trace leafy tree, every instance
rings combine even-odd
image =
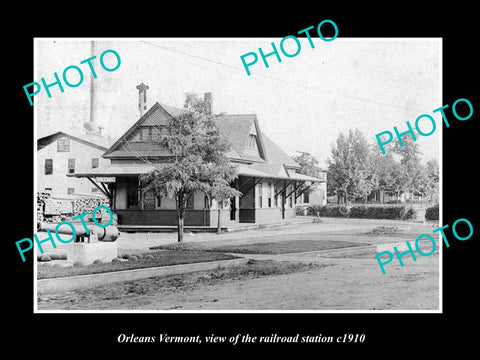
[[[353,134],[352,140],[354,161],[353,166],[353,171],[354,179],[352,189],[352,194],[353,198],[363,198],[365,203],[367,203],[368,196],[376,186],[378,181],[378,177],[374,171],[374,161],[371,147],[367,142],[362,133],[357,129]]]
[[[337,194],[338,199],[342,198],[344,203],[347,204],[349,199],[353,199],[360,196],[365,197],[371,192],[375,179],[371,173],[369,156],[370,148],[363,134],[357,129],[354,131],[350,129],[347,137],[341,132],[337,138],[336,143],[331,145],[331,157],[327,160],[328,164],[328,174],[327,191]]]
[[[423,204],[423,199],[426,195],[429,187],[428,180],[426,172],[426,168],[423,164],[419,164],[417,170],[416,177],[414,183],[414,193],[417,195],[421,195],[421,207]]]
[[[420,162],[420,152],[417,143],[413,140],[411,136],[405,136],[402,138],[403,146],[402,146],[396,137],[394,144],[393,151],[400,156],[401,174],[401,183],[405,194],[410,192],[411,200],[411,205],[413,208],[413,193],[419,185],[418,182],[421,170],[419,166]],[[405,204],[406,206],[406,199]]]
[[[435,199],[438,201],[439,189],[439,165],[436,159],[431,159],[426,163],[425,167],[426,183],[426,187],[425,192],[427,196],[427,201]]]
[[[178,230],[178,243],[183,241],[184,220],[187,201],[196,191],[220,197],[220,193],[235,196],[237,192],[227,189],[229,184],[237,177],[237,171],[226,155],[230,145],[219,132],[210,114],[208,114],[205,102],[193,94],[187,94],[184,106],[183,112],[177,116],[170,118],[165,129],[162,129],[157,139],[151,141],[159,144],[171,154],[172,161],[160,163],[147,159],[143,159],[154,166],[154,170],[139,177],[144,191],[151,191],[157,196],[164,196],[175,198]]]
[[[318,178],[320,177],[321,170],[318,166],[319,163],[316,157],[307,152],[299,152],[302,154],[297,156],[292,156],[292,159],[300,165],[299,173],[302,174]],[[317,183],[312,183],[314,184],[304,185],[299,187],[298,191],[304,193],[309,194],[315,190]]]
[[[372,169],[376,177],[376,188],[383,191],[387,194],[392,195],[396,195],[398,202],[398,196],[402,190],[401,173],[400,165],[393,157],[391,152],[388,152],[384,155],[374,146],[371,153]]]
[[[336,143],[331,145],[331,157],[327,159],[328,165],[328,173],[327,192],[331,195],[336,195],[339,203],[341,198],[345,204],[347,202],[348,188],[350,185],[351,178],[350,173],[351,161],[350,148],[347,139],[343,133],[340,133],[336,139]]]

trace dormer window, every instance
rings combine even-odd
[[[140,129],[140,141],[159,141],[160,139],[160,135],[162,134],[166,134],[166,128],[168,128],[164,125],[161,125],[157,126],[142,126]]]
[[[254,149],[257,149],[257,142],[256,135],[253,134],[249,134],[249,136],[247,140],[247,147]]]
[[[140,129],[140,141],[158,141],[160,137],[160,131],[164,132],[162,128],[165,126],[155,127],[157,126],[142,126]]]
[[[140,130],[140,140],[143,141],[148,141],[151,136],[151,128],[149,127],[142,127]]]

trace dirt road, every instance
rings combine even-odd
[[[162,278],[145,279],[141,281],[120,283],[94,289],[43,297],[38,305],[38,309],[83,309],[148,310],[439,310],[438,254],[405,263],[403,268],[396,264],[388,268],[387,274],[382,274],[374,258],[323,258],[312,255],[296,255],[269,256],[279,261],[298,261],[321,265],[289,274],[234,278],[220,275],[216,278],[207,272]],[[266,258],[262,255],[251,255],[252,258]],[[200,281],[206,277],[211,277],[207,283]]]

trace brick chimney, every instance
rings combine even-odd
[[[212,105],[213,107],[212,100],[212,94],[211,92],[208,92],[204,93],[204,101],[206,106],[207,112],[210,115],[214,114],[213,113],[212,109],[213,111]]]
[[[143,116],[144,112],[147,108],[146,99],[146,91],[150,88],[142,82],[141,84],[136,86],[136,87],[139,91],[139,101],[138,105],[140,113],[140,117]]]

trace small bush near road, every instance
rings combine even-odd
[[[425,218],[427,220],[439,220],[439,206],[437,203],[437,205],[430,207],[426,209]]]
[[[404,214],[402,219],[406,220],[411,219],[417,219],[417,211],[415,210],[416,209],[410,208]]]

